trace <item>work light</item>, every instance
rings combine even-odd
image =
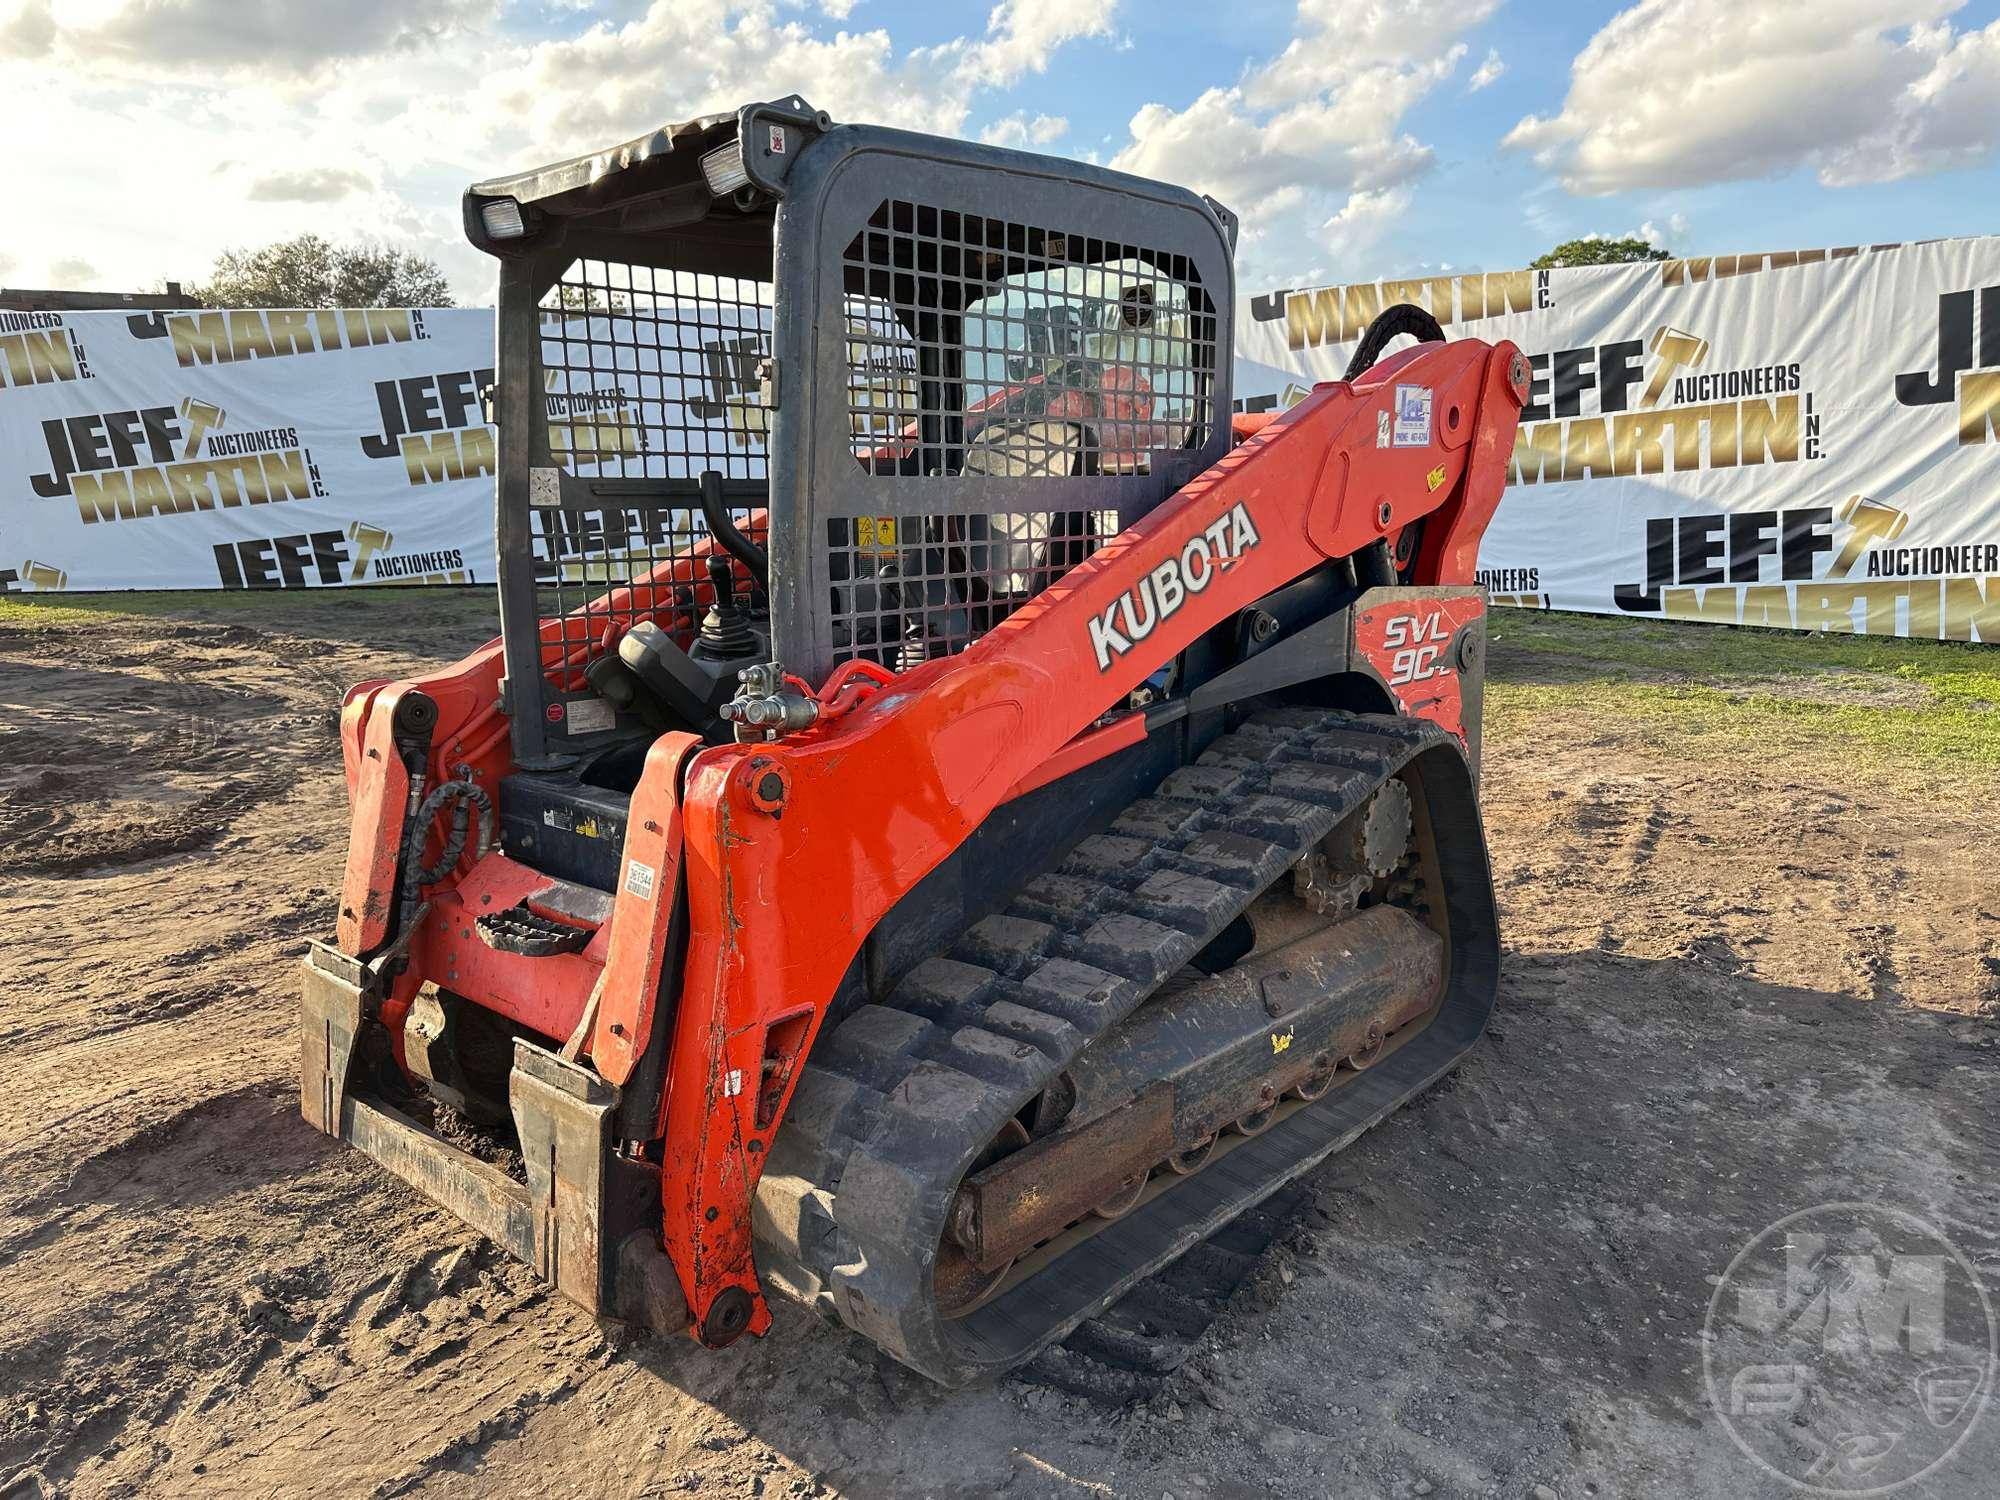
[[[726,143],[703,155],[700,161],[701,171],[713,195],[719,198],[726,197],[750,183],[744,160],[741,140],[737,139]]]
[[[499,198],[483,203],[480,211],[483,224],[488,235],[494,239],[511,239],[525,235],[526,229],[520,204],[512,198]]]

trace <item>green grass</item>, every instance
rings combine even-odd
[[[193,621],[235,621],[247,616],[271,618],[282,612],[308,619],[321,611],[328,616],[408,608],[415,591],[435,602],[441,599],[468,600],[468,611],[483,607],[490,614],[495,608],[490,584],[460,589],[412,589],[400,586],[275,591],[235,590],[17,594],[0,596],[0,624],[41,626],[119,618],[179,619]]]
[[[1987,645],[1803,634],[1702,625],[1498,609],[1492,617],[1488,726],[1499,736],[1528,736],[1553,717],[1616,722],[1668,751],[1728,755],[1759,746],[1764,752],[1818,758],[1863,752],[1877,766],[1933,774],[1948,766],[2000,771],[2000,648]]]
[[[1502,609],[1493,614],[1486,717],[1491,734],[1516,740],[1557,729],[1573,738],[1581,724],[1616,729],[1676,754],[1730,757],[1748,750],[1816,759],[1864,753],[1874,765],[1939,780],[1951,769],[2000,773],[2000,646],[1804,634],[1699,624]],[[490,588],[413,590],[385,587],[353,590],[161,592],[0,596],[0,625],[39,626],[127,618],[216,623],[256,623],[298,634],[324,633],[364,643],[372,616],[412,613],[484,627],[494,613]]]

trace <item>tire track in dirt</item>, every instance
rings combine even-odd
[[[109,623],[88,631],[0,629],[0,698],[10,712],[0,733],[0,799],[29,814],[0,846],[0,857],[20,857],[67,829],[91,830],[77,814],[98,799],[112,801],[207,790],[223,796],[263,785],[291,765],[322,765],[346,684],[309,654],[308,644],[237,627],[180,626],[167,634],[123,633]],[[75,859],[58,849],[53,855],[72,865]]]
[[[504,1435],[538,1405],[562,1399],[610,1348],[582,1314],[540,1315],[550,1298],[530,1274],[460,1228],[439,1247],[428,1206],[315,1136],[299,1121],[286,1079],[200,1102],[83,1162],[56,1193],[56,1213],[61,1240],[8,1245],[15,1268],[5,1298],[63,1298],[78,1339],[0,1344],[0,1410],[20,1402],[25,1422],[0,1421],[0,1494],[24,1473],[61,1488],[107,1453],[124,1481],[155,1489],[224,1485],[242,1465],[309,1464],[319,1484],[352,1492],[380,1479],[382,1493],[399,1493]],[[215,1242],[248,1212],[270,1223],[235,1256],[199,1256],[174,1247]],[[157,1434],[157,1451],[116,1441],[135,1428]],[[348,1451],[352,1460],[326,1464],[327,1443]],[[383,1425],[376,1414],[393,1406],[407,1419]],[[344,1223],[348,1229],[326,1254],[327,1232]],[[140,1297],[149,1315],[136,1324],[129,1313]],[[397,1477],[379,1479],[391,1459]]]
[[[346,826],[331,735],[266,728],[336,703],[298,664],[338,662],[341,681],[447,655],[486,633],[429,597],[400,597],[373,619],[366,598],[314,616],[310,601],[262,601],[296,636],[186,625],[187,650],[67,627],[16,649],[0,637],[0,701],[16,664],[103,668],[102,721],[147,731],[163,678],[250,691],[270,718],[222,723],[290,768],[282,791],[245,809],[200,852],[0,881],[0,1039],[10,1070],[0,1127],[0,1494],[454,1493],[995,1494],[1302,1492],[1525,1494],[1544,1481],[1562,1494],[1739,1493],[1754,1479],[1705,1420],[1687,1364],[1709,1273],[1782,1209],[1847,1177],[1918,1195],[1974,1258],[2000,1267],[1989,1167],[2000,1155],[1988,1022],[1963,998],[1999,982],[2000,888],[1980,864],[1984,810],[1885,786],[1848,796],[1832,771],[1688,764],[1581,714],[1554,732],[1489,745],[1488,814],[1509,939],[1498,1024],[1464,1070],[1313,1175],[1313,1199],[1248,1260],[1221,1311],[1164,1299],[1105,1329],[1106,1369],[1168,1347],[1172,1372],[1134,1371],[1128,1406],[1026,1379],[947,1395],[786,1306],[770,1339],[710,1354],[685,1341],[611,1338],[437,1208],[303,1125],[292,1102],[294,954],[330,917]],[[1906,1000],[1954,1005],[1950,1018],[1869,1002],[1853,959],[1865,937],[1887,954]],[[1570,822],[1579,790],[1601,780],[1618,812],[1592,831]],[[1940,1500],[1980,1495],[1986,1466],[1947,1476]],[[1659,794],[1673,816],[1648,838]]]

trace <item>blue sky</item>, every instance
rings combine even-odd
[[[2000,172],[1991,164],[1837,189],[1822,186],[1808,167],[1742,181],[1584,196],[1567,192],[1525,153],[1499,144],[1521,118],[1558,109],[1568,86],[1572,61],[1623,5],[1572,0],[1538,4],[1515,1],[1463,35],[1469,51],[1453,82],[1427,95],[1403,117],[1404,129],[1436,150],[1436,166],[1420,180],[1409,208],[1367,263],[1334,266],[1335,279],[1364,279],[1437,263],[1494,268],[1519,266],[1562,240],[1588,234],[1625,235],[1650,222],[1676,253],[1709,254],[2000,232]],[[1284,0],[1238,0],[1226,6],[1158,5],[1120,23],[1129,46],[1081,43],[1054,56],[1046,76],[1019,91],[1030,107],[1062,113],[1072,125],[1064,144],[1074,154],[1114,154],[1136,109],[1151,99],[1186,100],[1241,75],[1277,51],[1294,32],[1295,5]],[[954,30],[951,11],[901,0],[870,0],[852,15],[915,40],[940,41]],[[2000,17],[2000,0],[1982,0],[1950,16],[1960,32],[1982,31]],[[1496,81],[1475,91],[1464,85],[1489,52],[1497,52],[1505,69]],[[1987,118],[1988,136],[2000,134],[2000,118]],[[1937,9],[1907,6],[1912,17]]]
[[[1566,237],[1645,232],[1678,253],[1754,251],[1991,232],[2000,191],[1990,146],[2000,135],[2000,0],[1638,0],[1633,5],[1492,0],[1240,0],[1224,6],[1069,0],[1011,0],[968,6],[886,0],[80,0],[0,0],[0,88],[28,139],[0,160],[0,192],[25,205],[0,236],[0,284],[131,287],[200,276],[218,251],[309,230],[411,244],[441,261],[463,301],[485,300],[491,270],[458,236],[456,194],[471,178],[603,145],[667,119],[797,90],[843,119],[870,118],[1110,162],[1212,191],[1244,216],[1244,287],[1518,265]]]

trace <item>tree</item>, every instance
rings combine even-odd
[[[445,277],[433,260],[384,245],[334,245],[319,235],[308,233],[254,251],[232,250],[219,255],[207,281],[190,287],[189,293],[212,307],[343,308],[388,307],[448,307],[454,305]]]
[[[1540,269],[1660,261],[1672,258],[1669,251],[1638,237],[1614,239],[1598,236],[1590,236],[1564,242],[1530,263],[1530,269]]]
[[[566,313],[577,312],[604,311],[623,313],[630,310],[630,300],[623,291],[611,291],[608,300],[603,289],[595,285],[562,282],[556,287],[557,297],[553,304],[544,303],[545,311]]]

